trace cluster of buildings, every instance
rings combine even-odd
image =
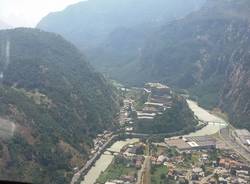
[[[131,113],[134,112],[135,112],[133,105],[134,101],[131,99],[124,99],[123,102],[123,106],[120,111],[120,116],[119,123],[120,121],[120,126],[126,126],[124,127],[126,132],[132,132],[134,130],[133,126],[134,122],[132,116],[131,118]]]
[[[205,153],[200,155],[199,163],[194,164],[190,169],[181,169],[180,167],[176,166],[185,162],[181,156],[177,156],[169,159],[165,162],[168,168],[167,177],[170,179],[177,181],[188,181],[193,184],[223,184],[250,184],[250,165],[246,163],[243,163],[240,159],[236,159],[232,154],[228,157],[223,156],[215,160],[209,160],[209,155]],[[210,173],[205,173],[210,169]],[[202,167],[202,165],[205,166],[206,167]]]
[[[136,155],[132,156],[125,156],[127,161],[127,166],[130,167],[138,169],[142,169],[141,168],[145,159],[144,156]]]
[[[230,183],[237,184],[246,184],[250,182],[250,165],[245,163],[239,162],[239,161],[232,158],[227,157],[225,158],[220,158],[218,165],[217,173],[221,182],[221,183],[226,184]]]
[[[175,148],[178,152],[182,153],[183,152],[187,152],[201,150],[206,150],[215,149],[216,147],[216,143],[217,143],[216,139],[215,139],[210,136],[199,136],[195,137],[184,137],[170,138],[166,138],[165,141],[168,147]]]
[[[152,156],[151,159],[151,164],[154,165],[163,165],[161,164],[167,165],[166,161],[169,161],[169,158],[167,156],[163,155],[158,155],[160,156]]]
[[[133,104],[133,100],[131,99],[124,99],[123,102],[123,106],[120,111],[120,117],[119,121],[121,126],[122,126],[129,122],[132,124],[133,122],[132,123],[132,119],[133,118],[129,117],[129,112],[133,110],[134,110],[132,104]]]
[[[127,146],[123,147],[121,151],[123,152],[123,155],[127,155],[127,156],[131,155],[135,155],[140,154],[138,155],[143,155],[144,149],[145,149],[145,145],[141,143],[136,143],[138,144],[125,145]]]
[[[141,111],[137,111],[137,116],[138,120],[152,120],[158,114],[162,114],[167,108],[171,108],[172,104],[172,93],[169,87],[165,85],[158,83],[146,83],[144,89],[144,95],[148,98],[144,105],[143,109]]]
[[[95,147],[91,150],[91,154],[93,154],[97,152],[102,149],[102,148],[108,140],[110,140],[113,135],[113,133],[109,131],[105,131],[101,134],[98,134],[96,138],[93,140],[94,146]]]
[[[143,155],[145,149],[145,145],[142,143],[137,143],[133,144],[127,145],[122,148],[120,153],[115,157],[119,163],[123,163],[124,167],[131,169],[131,172],[127,173],[125,174],[127,175],[122,175],[118,177],[115,179],[107,181],[105,184],[134,184],[136,183],[138,178],[137,177],[138,170],[142,169],[142,167],[144,163],[145,158]]]

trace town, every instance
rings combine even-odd
[[[120,111],[119,118],[119,132],[124,132],[124,135],[131,136],[135,136],[134,141],[123,145],[119,150],[107,149],[107,143],[109,143],[116,137],[115,132],[109,131],[105,131],[97,136],[93,142],[94,146],[91,152],[90,159],[100,154],[109,155],[113,155],[109,165],[100,172],[94,183],[99,184],[147,184],[176,183],[227,184],[246,184],[250,183],[250,166],[249,162],[250,148],[250,132],[246,130],[233,129],[226,127],[221,128],[216,134],[206,135],[183,135],[171,137],[166,137],[160,142],[155,142],[148,136],[140,136],[134,130],[138,121],[149,121],[154,119],[156,115],[162,114],[165,111],[172,108],[173,100],[173,92],[169,87],[158,83],[147,83],[143,89],[132,89],[120,88],[124,96],[123,105]],[[236,150],[228,144],[228,140],[223,139],[226,131],[230,136],[230,140],[240,148]],[[205,127],[207,122],[203,122]]]

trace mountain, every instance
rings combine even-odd
[[[39,28],[56,32],[62,34],[75,43],[82,49],[87,51],[87,57],[90,58],[95,67],[112,78],[131,85],[141,85],[146,82],[153,81],[165,83],[175,88],[188,90],[192,97],[197,99],[201,105],[211,109],[217,106],[228,114],[231,120],[236,126],[250,128],[249,120],[250,116],[249,85],[249,30],[250,25],[249,21],[250,4],[248,0],[218,0],[200,1],[160,1],[134,2],[131,8],[131,1],[106,1],[102,4],[100,0],[92,0],[72,6],[61,12],[48,15],[38,24]],[[185,11],[179,11],[184,7]],[[173,12],[177,12],[174,16]]]
[[[219,107],[228,114],[231,120],[236,126],[250,129],[249,119],[250,117],[250,103],[249,99],[250,95],[250,72],[249,68],[250,34],[250,13],[250,2],[246,0],[232,1],[234,0],[223,0],[219,1],[211,0],[206,3],[202,9],[187,16],[183,19],[171,22],[159,29],[157,33],[150,37],[142,50],[141,57],[136,61],[128,74],[122,79],[130,83],[139,84],[148,81],[160,81],[174,87],[189,90],[191,95],[197,98],[200,104],[209,108]]]
[[[205,0],[174,0],[118,0],[89,0],[71,6],[60,12],[52,13],[42,19],[37,26],[39,28],[47,31],[59,33],[79,47],[85,53],[95,68],[107,74],[112,76],[120,73],[121,67],[124,67],[124,63],[128,65],[140,56],[140,48],[142,48],[146,37],[158,27],[171,20],[182,18],[192,11],[197,10],[203,4]]]
[[[118,106],[116,102],[116,96],[108,82],[99,74],[95,72],[78,49],[58,35],[41,31],[39,30],[22,28],[18,29],[0,31],[0,101],[0,126],[0,178],[21,181],[26,181],[34,183],[69,183],[73,172],[73,167],[82,166],[87,159],[92,143],[93,137],[105,129],[110,129],[113,127],[112,120],[117,111]]]
[[[59,33],[74,43],[79,47],[83,48],[87,48],[100,43],[112,32],[120,28],[132,28],[135,26],[141,25],[145,23],[159,25],[169,19],[178,18],[184,16],[192,10],[199,7],[204,0],[191,0],[187,3],[186,1],[182,0],[170,1],[172,0],[136,0],[138,1],[130,0],[123,0],[119,1],[115,0],[88,0],[71,6],[60,12],[51,13],[40,21],[36,27],[49,31]]]

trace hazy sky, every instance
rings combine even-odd
[[[0,0],[0,20],[1,20],[15,27],[21,26],[25,26],[32,27],[36,25],[39,20],[50,12],[62,10],[63,9],[67,6],[83,0]]]

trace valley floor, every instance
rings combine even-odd
[[[93,154],[89,162],[81,170],[77,172],[72,181],[71,184],[75,183],[79,180],[81,175],[85,175],[82,184],[103,184],[120,183],[141,184],[149,184],[172,183],[189,181],[203,183],[224,180],[232,181],[239,180],[244,183],[248,178],[250,179],[249,173],[239,177],[237,174],[238,170],[237,167],[247,167],[246,170],[250,168],[245,164],[246,160],[250,161],[249,157],[250,153],[245,146],[235,140],[232,135],[234,130],[231,125],[229,127],[226,121],[212,114],[208,111],[200,107],[193,101],[187,100],[189,107],[201,123],[205,123],[205,127],[185,136],[188,139],[208,139],[217,141],[212,149],[204,148],[197,149],[189,148],[186,150],[181,150],[168,144],[167,140],[176,139],[178,142],[179,137],[173,137],[169,138],[164,141],[156,143],[152,143],[149,136],[144,137],[144,135],[139,139],[130,139],[115,142],[110,148],[107,148],[108,142],[111,142],[116,134],[115,132],[110,132],[106,131],[95,140],[95,143],[99,142],[93,150]],[[129,97],[124,99],[124,105],[121,110],[119,123],[120,127],[119,132],[126,131],[126,135],[135,136],[140,134],[133,134],[133,125],[135,122],[134,116],[130,116],[131,110],[136,110],[135,104],[139,103]],[[226,163],[235,163],[228,167]],[[108,161],[102,158],[105,157],[109,157]],[[130,89],[125,89],[131,93]],[[234,173],[230,173],[233,169]],[[226,175],[226,178],[221,177]]]

